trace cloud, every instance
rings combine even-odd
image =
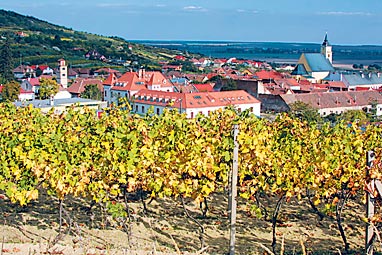
[[[163,8],[161,7],[166,7],[166,5],[164,4],[157,4],[156,7]]]
[[[257,14],[260,12],[256,10],[251,10],[237,9],[236,11],[240,13],[246,13],[253,14]]]
[[[186,6],[182,8],[184,9],[182,10],[191,11],[205,12],[208,10],[200,6]]]
[[[333,11],[329,12],[320,12],[316,14],[320,15],[337,16],[371,16],[374,14],[367,12],[350,12],[336,11]]]

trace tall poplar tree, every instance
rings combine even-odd
[[[12,48],[11,50],[9,35],[7,35],[6,38],[5,42],[1,45],[0,54],[0,75],[4,80],[9,82],[13,80],[14,80],[13,69],[13,61]]]

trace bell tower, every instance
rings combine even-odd
[[[324,39],[324,40],[321,46],[321,54],[325,55],[326,60],[327,58],[332,65],[332,47],[329,43],[328,39],[327,38],[327,32]]]
[[[58,62],[58,77],[57,82],[63,86],[63,88],[67,88],[68,87],[68,83],[67,72],[68,74],[66,62],[64,59],[59,59]]]

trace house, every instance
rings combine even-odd
[[[88,78],[92,76],[91,73],[91,69],[89,68],[73,68],[73,72],[74,70],[77,74],[77,77],[75,78],[79,77],[84,78]]]
[[[36,77],[36,73],[31,66],[27,65],[20,65],[14,69],[13,70],[14,77],[17,79],[20,79],[28,77]]]
[[[31,67],[36,73],[36,75],[40,75],[38,73],[42,74],[43,75],[53,75],[54,71],[54,70],[47,65],[32,65]]]
[[[74,69],[70,68],[68,68],[68,74],[67,72],[68,78],[68,79],[72,80],[78,78],[79,76],[79,75]]]
[[[85,91],[86,87],[87,86],[93,84],[97,85],[98,89],[101,91],[102,95],[104,94],[103,89],[103,83],[101,79],[91,78],[77,78],[71,85],[68,89],[68,92],[71,94],[73,98],[81,97],[81,94]]]
[[[341,80],[346,86],[349,90],[356,90],[357,87],[359,87],[371,89],[378,89],[382,88],[382,77],[381,73],[353,73],[349,74],[342,74],[341,76]]]
[[[197,90],[199,92],[212,92],[215,90],[213,89],[215,84],[213,83],[207,83],[205,84],[193,84],[193,85]]]
[[[89,51],[85,54],[85,58],[89,60],[98,60],[105,61],[107,60],[105,56],[99,53],[99,52],[95,50],[91,50]]]
[[[305,103],[318,110],[321,116],[327,116],[331,114],[340,114],[349,110],[363,110],[369,113],[375,103],[377,112],[376,113],[377,116],[382,115],[382,96],[379,92],[367,90],[369,91],[352,91],[330,92],[309,93],[299,94],[283,94],[273,98],[273,102],[262,100],[265,110],[272,110],[277,112],[290,110],[290,105],[298,101]]]
[[[167,73],[165,72],[174,71],[180,71],[181,73],[182,69],[182,65],[163,65],[162,68],[162,72]]]
[[[140,90],[143,89],[172,92],[174,91],[173,84],[161,73],[157,71],[147,72],[143,69],[141,69],[137,72],[127,72],[120,77],[118,79],[115,74],[111,74],[103,83],[104,87],[104,99],[110,103],[114,103],[118,102],[119,98],[125,97],[125,98],[129,99],[136,93]]]
[[[54,94],[54,99],[68,99],[72,98],[72,94],[68,91],[68,89],[63,87],[61,84],[59,87],[59,91],[58,91],[55,96]]]
[[[173,90],[174,92],[183,93],[193,93],[198,92],[198,91],[194,85],[195,84],[189,83],[184,84],[180,83],[173,83]]]
[[[255,78],[262,81],[263,83],[267,83],[272,82],[276,79],[280,79],[283,78],[282,74],[276,71],[271,70],[271,71],[262,70],[255,73],[252,78]]]
[[[117,77],[120,77],[121,75],[121,73],[117,70],[109,68],[101,68],[94,71],[94,76],[105,76],[105,75],[107,76],[111,74],[112,73],[116,74]]]
[[[186,60],[186,57],[181,55],[178,55],[174,57],[175,60],[184,61]]]
[[[35,99],[35,93],[31,90],[25,90],[22,88],[20,88],[20,93],[18,97],[19,101],[23,101],[28,100],[26,101],[33,100]]]
[[[23,79],[20,85],[21,89],[25,90],[26,91],[33,91],[34,94],[37,95],[39,91],[40,85],[40,78],[26,78],[28,79]]]
[[[260,101],[242,90],[233,91],[217,92],[180,93],[160,91],[156,91],[144,89],[134,94],[132,102],[133,102],[132,109],[136,114],[146,114],[151,107],[153,109],[155,114],[162,114],[165,108],[176,109],[181,113],[185,113],[188,118],[194,118],[198,114],[208,115],[212,112],[230,106],[234,106],[239,111],[249,110],[249,111],[257,116],[260,116],[260,108],[261,104]]]

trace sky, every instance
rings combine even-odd
[[[58,0],[0,0],[0,8],[13,11],[76,30],[108,36],[118,36],[128,40],[172,40],[227,41],[260,42],[304,42],[321,43],[327,31],[330,44],[340,45],[382,45],[382,0],[234,0]]]

